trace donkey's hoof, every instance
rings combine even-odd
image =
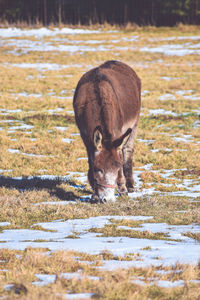
[[[133,193],[135,191],[134,186],[134,182],[131,180],[127,180],[126,185],[128,192],[129,193]]]
[[[100,203],[100,200],[98,196],[93,194],[91,198],[90,203],[94,204],[95,203]]]
[[[118,191],[119,195],[121,196],[128,195],[128,192],[126,187],[120,187]]]
[[[134,191],[134,187],[127,187],[128,191],[128,193],[133,193]]]

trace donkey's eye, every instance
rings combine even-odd
[[[119,169],[121,166],[120,162],[116,161],[115,160],[112,164],[112,168],[114,169],[116,169],[114,168]]]
[[[99,173],[103,174],[103,170],[97,167],[94,167],[94,171],[95,173]]]

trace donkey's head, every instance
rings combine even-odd
[[[94,193],[92,199],[102,202],[115,201],[115,189],[117,185],[117,181],[119,172],[122,171],[123,173],[123,159],[121,154],[123,146],[127,140],[132,130],[129,128],[122,136],[111,143],[107,144],[104,143],[103,138],[102,132],[100,127],[98,127],[94,130],[93,139],[95,149],[95,153],[93,161],[92,170],[92,178]]]

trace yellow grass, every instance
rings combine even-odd
[[[200,139],[199,120],[200,95],[199,74],[199,55],[195,54],[180,56],[167,55],[141,51],[144,47],[156,48],[161,45],[170,46],[190,43],[193,47],[198,41],[189,39],[179,40],[180,36],[198,36],[199,27],[182,25],[172,28],[139,27],[129,23],[126,28],[113,27],[103,24],[102,33],[64,36],[58,34],[59,42],[50,37],[45,37],[41,40],[54,46],[61,44],[66,46],[73,45],[96,47],[95,51],[74,52],[71,56],[68,52],[50,51],[32,51],[24,52],[9,44],[10,38],[4,39],[0,52],[0,199],[1,206],[0,222],[11,222],[6,226],[0,226],[0,234],[4,229],[27,228],[45,230],[35,224],[41,222],[49,222],[60,219],[64,220],[104,215],[137,215],[154,216],[149,222],[174,224],[200,224],[200,198],[187,197],[188,186],[184,185],[185,180],[191,180],[191,187],[199,185],[200,155]],[[140,190],[154,187],[158,194],[131,199],[127,197],[119,198],[115,204],[109,203],[104,205],[79,202],[80,197],[91,194],[91,189],[88,184],[83,184],[75,174],[65,181],[60,178],[72,172],[83,172],[86,176],[88,167],[87,160],[77,160],[87,155],[74,120],[72,102],[74,90],[79,79],[83,73],[109,59],[121,60],[135,69],[142,81],[142,110],[137,139],[135,143],[134,165],[141,183]],[[95,255],[65,251],[52,252],[47,256],[47,249],[28,249],[22,251],[0,250],[0,299],[44,299],[63,299],[68,290],[72,293],[93,293],[94,299],[200,299],[199,283],[190,280],[200,280],[199,271],[200,266],[180,265],[165,267],[131,268],[109,272],[97,268],[103,264],[103,260],[135,260],[139,258],[136,253],[119,257],[107,252]],[[92,229],[105,236],[125,236],[149,239],[149,247],[143,250],[151,251],[151,239],[167,239],[162,233],[140,232],[116,229],[120,225],[135,227],[145,222],[115,221],[101,229]],[[38,281],[34,274],[53,274],[57,275],[55,283],[40,287],[33,285],[32,281]],[[20,68],[21,63],[37,64],[42,63],[57,64],[61,68],[57,70],[39,70],[35,68]],[[183,287],[165,288],[159,287],[157,280],[184,281]],[[84,274],[81,279],[74,278],[69,280],[62,278],[60,274],[66,272],[76,273],[79,269]],[[16,37],[16,41],[38,42],[37,37]],[[41,175],[56,175],[57,179],[45,181],[37,178]],[[194,234],[188,231],[185,235],[199,242],[199,233]],[[153,115],[149,111],[161,109],[172,113]],[[60,205],[59,200],[74,200],[77,204]],[[164,94],[172,95],[175,99],[160,100]],[[185,196],[177,196],[170,193],[185,190]],[[15,286],[9,291],[4,290],[5,285],[11,283]],[[173,176],[163,176],[167,170],[174,170]],[[59,205],[39,204],[48,201],[56,201]],[[141,276],[145,285],[133,281]],[[90,275],[100,277],[99,281],[88,279]],[[28,125],[30,129],[23,128],[13,129],[11,127]],[[99,51],[99,46],[107,47],[107,51]],[[75,230],[70,238],[77,238],[78,234]],[[72,139],[72,143],[66,143],[62,139]],[[155,273],[162,269],[171,273]],[[17,176],[24,176],[23,180],[16,180]],[[142,168],[151,163],[151,168]],[[187,137],[189,142],[180,139]],[[99,29],[95,25],[90,29]],[[93,261],[92,266],[86,261]],[[170,36],[175,39],[167,40]],[[100,43],[93,44],[93,40]],[[63,64],[68,67],[62,69]],[[179,91],[185,91],[184,95]]]

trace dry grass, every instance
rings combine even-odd
[[[188,196],[187,192],[199,185],[200,156],[199,145],[200,134],[199,125],[200,90],[199,83],[199,55],[194,54],[183,56],[168,56],[163,54],[139,51],[145,47],[171,46],[178,44],[184,46],[187,42],[193,46],[198,41],[189,39],[178,40],[179,36],[196,36],[200,27],[183,25],[173,28],[138,27],[129,23],[126,28],[120,29],[104,25],[100,34],[70,35],[65,37],[58,35],[60,42],[49,36],[42,38],[42,43],[49,43],[53,46],[64,45],[74,45],[94,47],[95,51],[75,52],[71,55],[66,52],[52,51],[25,51],[17,49],[16,44],[9,44],[10,38],[4,39],[0,52],[0,145],[1,149],[0,162],[0,197],[1,207],[0,222],[11,222],[6,226],[0,226],[0,234],[4,229],[28,228],[45,230],[33,224],[61,219],[85,218],[104,215],[141,215],[154,217],[150,222],[178,225],[200,223],[200,206],[199,197]],[[135,149],[134,161],[136,174],[140,184],[140,191],[154,187],[158,194],[142,196],[132,199],[127,197],[121,198],[114,204],[99,204],[81,203],[78,199],[91,193],[89,185],[81,182],[76,175],[61,179],[71,171],[87,173],[87,160],[77,160],[87,156],[79,134],[74,121],[72,103],[73,93],[79,79],[83,73],[109,59],[115,59],[123,61],[133,67],[142,80],[142,112]],[[75,293],[84,292],[94,293],[95,299],[200,299],[199,284],[190,280],[199,280],[199,266],[180,265],[159,268],[171,273],[156,273],[158,268],[153,266],[149,268],[134,268],[109,272],[98,269],[103,260],[134,260],[138,258],[136,254],[131,254],[124,257],[117,257],[110,253],[103,253],[96,255],[63,251],[47,254],[45,249],[29,249],[22,251],[0,250],[0,296],[10,299],[62,299],[68,290]],[[149,247],[143,250],[151,251],[151,239],[167,239],[164,234],[117,229],[119,225],[135,227],[145,222],[115,221],[101,229],[93,229],[106,236],[123,236],[149,238]],[[39,287],[32,284],[38,274],[56,274],[56,281],[50,285]],[[19,68],[22,63],[40,64],[44,63],[57,64],[61,69],[51,70],[32,68]],[[158,280],[184,281],[184,286],[172,288],[162,288],[157,284]],[[67,280],[59,275],[64,272],[76,272],[81,269],[84,277]],[[15,37],[15,43],[22,41],[37,42],[37,37]],[[161,109],[172,113],[153,115],[150,110]],[[187,232],[186,236],[199,241],[199,233]],[[59,178],[41,180],[40,175],[55,175]],[[5,284],[18,284],[10,291],[4,291]],[[68,201],[73,200],[76,204],[59,205],[60,200]],[[144,284],[134,283],[133,278],[141,278]],[[90,280],[88,275],[99,276],[100,280]],[[185,192],[185,196],[177,196],[171,192]],[[49,201],[56,201],[58,205],[42,204]],[[168,94],[169,99],[161,100],[164,94]],[[79,235],[75,232],[70,237],[76,239]],[[72,139],[72,143],[66,143],[62,139]],[[107,51],[99,51],[99,46],[105,47]],[[83,260],[93,262],[92,266]],[[165,172],[173,170],[172,175]],[[151,167],[142,168],[150,163]],[[17,179],[18,176],[24,176],[21,180]],[[12,148],[16,153],[9,152]],[[100,43],[93,44],[93,40]],[[166,39],[173,36],[172,40]]]
[[[100,267],[102,258],[112,258],[112,256],[105,256],[102,252],[102,256],[91,256],[73,252],[60,251],[48,255],[44,250],[27,248],[24,252],[18,251],[4,250],[0,250],[1,267],[8,270],[0,273],[0,293],[3,292],[7,299],[14,299],[20,297],[20,299],[55,299],[64,297],[67,291],[73,293],[93,293],[93,298],[102,299],[149,299],[150,297],[154,299],[188,299],[189,296],[192,299],[198,299],[199,293],[198,285],[194,281],[198,278],[199,268],[188,265],[181,265],[177,264],[174,268],[169,267],[164,269],[160,274],[158,268],[153,267],[140,269],[135,268],[113,271],[101,271]],[[55,281],[51,284],[39,287],[31,283],[38,280],[34,274],[44,274],[55,275]],[[169,288],[162,288],[157,285],[158,280],[169,280],[172,282],[181,280],[185,283],[183,287]],[[65,273],[72,273],[78,272],[76,276],[66,279],[60,274]],[[4,285],[13,283],[13,287],[10,291],[4,292]],[[143,285],[134,283],[135,278],[142,278]],[[85,259],[89,260],[93,264],[88,264]],[[79,261],[74,258],[78,255]],[[115,257],[115,259],[120,259],[120,257]],[[96,276],[93,280],[91,276]],[[154,284],[149,285],[150,282]]]

